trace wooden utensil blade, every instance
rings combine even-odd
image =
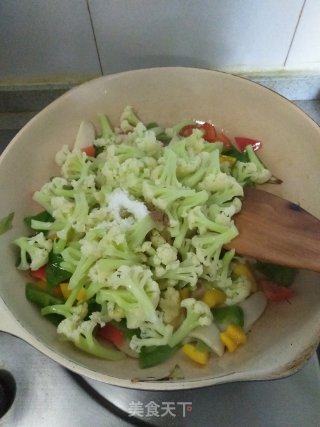
[[[297,205],[265,191],[254,188],[246,189],[241,211],[233,218],[240,234],[224,247],[228,249],[234,248],[237,254],[267,262],[320,272],[320,220],[315,217]]]

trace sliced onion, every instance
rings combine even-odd
[[[205,343],[209,347],[219,356],[222,356],[224,352],[224,346],[220,338],[220,332],[215,324],[210,324],[212,325],[198,327],[193,330],[188,336],[189,337],[198,339]]]
[[[79,128],[74,145],[74,148],[78,149],[82,149],[93,145],[95,138],[95,129],[92,123],[88,121],[82,121],[79,127]]]
[[[129,345],[129,340],[127,339],[125,339],[123,343],[120,345],[115,345],[116,347],[128,356],[134,358],[139,358],[139,354],[133,350],[131,348]]]
[[[258,291],[245,300],[238,304],[242,309],[244,313],[244,323],[243,330],[248,331],[251,327],[260,317],[263,313],[267,305],[267,299],[263,292]]]

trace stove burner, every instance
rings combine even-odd
[[[0,369],[0,419],[8,412],[12,405],[14,401],[16,393],[16,383],[14,378],[11,373],[4,369]]]
[[[156,425],[129,415],[129,413],[125,412],[103,396],[82,377],[74,372],[64,369],[68,374],[85,392],[101,406],[109,411],[124,421],[130,423],[134,426],[145,427],[152,427]]]

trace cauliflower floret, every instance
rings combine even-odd
[[[67,197],[73,194],[73,190],[66,190],[69,184],[69,183],[65,178],[61,177],[54,177],[51,181],[44,184],[40,190],[35,192],[33,196],[33,200],[40,204],[42,207],[50,213],[52,213],[51,200],[52,197],[57,196]]]
[[[186,142],[186,148],[190,155],[193,156],[198,154],[204,151],[204,150],[206,143],[203,138],[203,131],[199,129],[194,129],[192,133],[189,137],[185,138]]]
[[[120,130],[126,133],[131,131],[138,125],[140,121],[138,117],[136,115],[132,107],[133,106],[126,106],[122,113],[120,117]]]
[[[247,145],[245,151],[250,161],[245,163],[246,162],[237,161],[232,171],[232,175],[243,185],[251,182],[259,184],[262,184],[268,181],[272,176],[270,171],[266,169],[255,153],[252,145]]]
[[[165,323],[169,323],[175,319],[179,314],[180,310],[180,295],[178,290],[177,290],[173,287],[168,287],[164,292],[161,297],[159,305],[161,309],[163,312],[163,319]]]
[[[68,157],[71,153],[71,152],[68,146],[67,145],[63,145],[62,147],[57,153],[55,157],[55,160],[58,165],[61,166],[63,165]]]
[[[51,251],[53,244],[52,240],[46,239],[43,233],[41,232],[32,237],[21,237],[15,240],[15,244],[20,247],[20,263],[18,268],[22,270],[28,270],[29,268],[34,271],[45,265],[48,261],[49,252]]]
[[[87,303],[83,303],[76,306],[71,309],[72,315],[59,323],[57,330],[58,334],[63,335],[66,339],[71,341],[75,341],[79,338],[80,332],[79,328],[81,324],[86,316],[88,312],[88,307]]]
[[[52,212],[52,216],[59,219],[65,215],[66,214],[70,214],[72,211],[74,207],[74,203],[62,196],[53,196],[51,200],[51,205],[53,210]]]
[[[177,261],[177,249],[169,244],[170,243],[165,243],[156,248],[156,253],[153,258],[153,259],[155,266],[163,265],[166,266],[176,261]]]
[[[225,303],[227,305],[234,305],[239,303],[244,300],[250,295],[251,289],[251,284],[249,280],[245,277],[241,276],[231,281],[230,279],[230,283],[225,287],[223,289],[227,297]]]
[[[127,319],[127,326],[132,329],[139,327],[145,322],[158,323],[158,316],[156,312],[160,297],[160,291],[158,283],[152,279],[152,272],[148,269],[138,265],[128,266],[122,264],[111,276],[108,281],[108,288],[100,290],[97,294],[96,299],[98,303],[103,304],[110,301],[123,310]]]
[[[101,344],[97,340],[94,335],[95,326],[104,326],[109,319],[108,314],[101,312],[95,312],[91,314],[88,320],[84,320],[88,312],[88,307],[86,303],[71,308],[72,314],[61,322],[58,326],[57,331],[60,336],[69,341],[70,341],[77,347],[83,351],[91,354],[96,357],[108,360],[120,360],[125,357],[123,353],[109,346]]]
[[[162,237],[158,230],[152,230],[151,235],[151,239],[152,245],[156,248],[157,248],[167,243],[163,236]]]
[[[155,276],[158,278],[167,280],[169,285],[173,286],[177,284],[188,285],[195,288],[199,278],[203,272],[203,267],[200,262],[196,254],[190,252],[186,254],[185,259],[181,262],[178,260],[169,264],[165,267],[159,266],[155,268]]]
[[[184,340],[192,330],[199,326],[203,326],[212,324],[213,318],[212,314],[208,305],[201,301],[196,300],[193,298],[185,298],[181,303],[181,307],[186,308],[187,312],[186,316],[182,323],[179,327],[173,334],[168,343],[172,348]]]
[[[167,345],[169,340],[172,336],[173,328],[170,324],[165,325],[162,321],[160,314],[157,321],[152,323],[147,322],[143,323],[140,327],[141,334],[138,338],[135,334],[132,338],[130,342],[130,347],[135,351],[139,353],[142,347]]]

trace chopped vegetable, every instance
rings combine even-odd
[[[225,134],[224,132],[220,131],[218,131],[216,137],[216,141],[222,142],[224,146],[224,150],[227,150],[232,147],[232,144],[230,140]]]
[[[173,347],[166,345],[161,346],[147,347],[142,347],[141,351],[139,354],[139,367],[143,369],[150,368],[154,366],[158,365],[164,362],[174,355],[179,349],[178,345]]]
[[[182,288],[179,292],[180,298],[181,301],[185,299],[190,297],[190,289],[186,287]]]
[[[112,320],[111,323],[112,324],[118,329],[122,332],[125,338],[130,339],[135,335],[138,336],[140,335],[140,329],[136,328],[137,329],[130,329],[127,327],[125,319],[122,319],[119,321]]]
[[[12,228],[12,223],[14,216],[14,212],[11,212],[11,213],[4,217],[0,219],[0,235],[4,234]]]
[[[295,295],[295,291],[291,288],[279,285],[271,281],[267,280],[262,280],[259,282],[268,300],[273,301],[279,301],[288,300],[294,296]]]
[[[247,339],[246,335],[242,328],[239,326],[234,324],[230,324],[225,331],[220,333],[220,337],[223,343],[227,348],[228,352],[234,352],[239,346],[240,345],[246,343]]]
[[[188,338],[191,339],[197,339],[204,343],[216,354],[221,357],[224,352],[224,347],[220,338],[220,331],[214,323],[213,324],[198,327],[189,333]]]
[[[266,276],[266,278],[283,286],[287,287],[292,285],[297,274],[297,270],[290,267],[261,262],[257,262],[255,265],[255,268]]]
[[[220,164],[224,164],[225,162],[231,169],[234,166],[237,160],[236,157],[234,157],[230,155],[221,155],[220,158]]]
[[[207,351],[201,351],[196,345],[191,343],[186,343],[188,344],[184,344],[181,351],[193,361],[201,365],[205,365],[208,363],[209,359],[209,352]]]
[[[88,156],[90,155],[94,156],[94,154],[90,153],[90,149],[87,148],[92,147],[95,139],[95,129],[92,123],[88,121],[82,121],[80,124],[73,148],[76,149],[82,150],[84,153],[85,151]]]
[[[254,151],[256,151],[261,148],[262,144],[259,140],[242,137],[235,137],[235,142],[238,149],[241,152],[245,151],[246,147],[249,145],[251,145]]]
[[[212,308],[217,305],[220,305],[224,303],[226,299],[226,295],[222,290],[218,289],[212,289],[205,291],[205,292],[202,297],[202,301],[207,304],[210,308]]]
[[[154,366],[172,356],[179,348],[190,349],[193,340],[199,340],[193,349],[193,359],[200,351],[202,363],[206,363],[212,351],[221,357],[225,347],[220,338],[220,331],[225,332],[231,326],[247,327],[255,321],[264,309],[261,293],[259,302],[249,299],[256,290],[253,276],[244,259],[237,257],[234,250],[225,251],[223,246],[237,236],[238,231],[233,218],[240,210],[245,186],[267,182],[271,175],[254,152],[253,145],[247,145],[243,153],[235,149],[226,135],[209,122],[183,121],[167,129],[155,122],[145,125],[129,105],[123,110],[118,127],[114,127],[105,114],[99,114],[100,135],[96,138],[94,126],[90,122],[82,121],[73,147],[64,145],[54,158],[61,172],[35,192],[32,199],[41,206],[42,212],[26,218],[25,223],[35,232],[32,236],[15,239],[20,255],[18,268],[28,271],[32,277],[41,280],[41,285],[26,286],[27,298],[38,302],[43,316],[56,316],[60,321],[57,331],[59,336],[91,355],[108,360],[120,360],[127,355],[138,358],[141,368]]]
[[[46,291],[41,289],[37,286],[31,283],[28,283],[25,290],[26,298],[31,302],[35,303],[38,307],[42,308],[53,305],[58,304],[62,304],[63,302],[64,301],[54,296]]]
[[[203,138],[208,142],[215,142],[217,136],[215,128],[213,124],[206,122],[203,123],[198,123],[187,125],[181,129],[180,134],[181,136],[186,137],[191,136],[193,132],[196,128],[197,129],[201,130],[203,133]]]
[[[63,258],[61,254],[57,254],[51,251],[48,257],[48,261],[46,265],[46,274],[45,278],[48,286],[50,288],[54,287],[60,283],[64,282],[66,280],[70,279],[71,275],[69,271],[64,270],[61,266],[62,262],[63,262]]]
[[[87,155],[87,156],[91,157],[95,157],[96,153],[96,148],[92,145],[93,146],[88,146],[81,149],[81,151]]]
[[[251,295],[245,300],[240,303],[239,302],[239,306],[242,310],[244,315],[244,322],[243,327],[244,331],[248,331],[252,326],[261,316],[265,310],[267,306],[267,299],[262,291],[258,291]]]
[[[181,303],[181,307],[186,308],[187,312],[185,318],[177,330],[173,333],[172,337],[168,341],[169,346],[174,347],[178,344],[181,343],[184,338],[187,337],[190,332],[197,327],[200,326],[210,325],[212,322],[212,315],[208,306],[201,301],[198,301],[193,298],[186,298]]]
[[[237,262],[233,268],[232,272],[235,276],[240,277],[245,277],[250,283],[250,288],[251,292],[256,292],[257,290],[257,283],[254,275],[248,263]]]
[[[248,161],[244,161],[238,160],[235,165],[232,169],[232,175],[243,185],[249,185],[254,183],[261,184],[269,181],[272,176],[269,170],[267,170],[263,164],[257,156],[254,150],[252,145],[247,145],[245,149],[245,153],[247,157]]]
[[[26,225],[31,228],[32,228],[32,223],[33,221],[40,222],[53,222],[54,220],[54,219],[47,211],[43,211],[35,215],[25,217],[24,220],[25,225]],[[45,230],[40,230],[43,231]]]
[[[243,328],[244,322],[244,315],[243,311],[240,306],[236,305],[232,305],[234,306],[218,307],[211,309],[214,319],[218,325],[221,330],[227,329],[230,324],[236,325]]]
[[[67,282],[63,282],[59,284],[61,291],[61,292],[63,296],[66,300],[68,299],[72,292],[69,288],[69,284]],[[76,299],[79,302],[87,300],[87,294],[85,289],[83,288],[81,288],[77,294]]]
[[[71,311],[71,315],[62,321],[58,326],[57,332],[63,337],[73,342],[76,347],[83,351],[91,354],[96,357],[108,360],[120,360],[126,357],[121,351],[117,350],[112,345],[102,344],[95,338],[94,333],[95,330],[98,325],[102,326],[105,325],[106,317],[101,313],[94,312],[90,315],[88,320],[83,320],[86,318],[88,311],[88,305],[85,303],[74,307]]]
[[[98,329],[97,332],[97,336],[105,340],[109,341],[113,344],[119,347],[123,344],[125,338],[123,332],[110,322],[104,326]]]
[[[20,262],[18,268],[22,270],[37,270],[41,267],[47,264],[49,255],[53,245],[51,240],[47,240],[42,232],[30,237],[21,237],[15,240],[15,244],[20,247]]]
[[[32,271],[31,269],[30,271],[30,275],[35,279],[37,279],[43,282],[47,281],[46,280],[46,266],[42,266],[44,267],[41,267],[37,270]]]

